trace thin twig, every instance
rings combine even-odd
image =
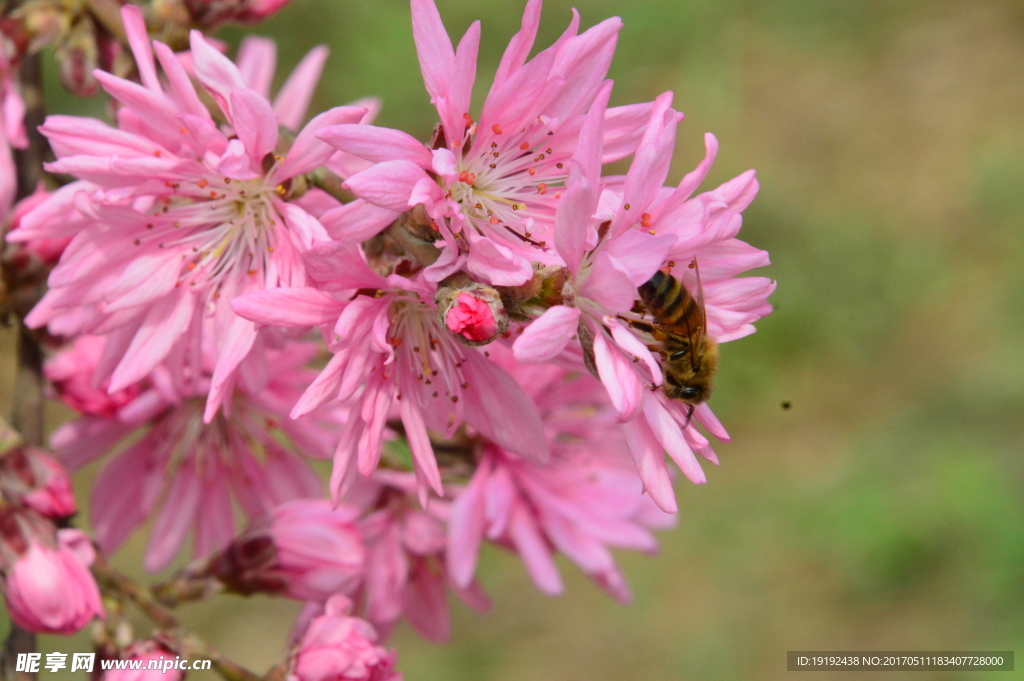
[[[259,676],[225,657],[195,634],[182,625],[172,612],[159,603],[149,588],[138,584],[117,570],[101,555],[98,555],[92,566],[92,571],[97,580],[105,590],[127,598],[138,606],[140,610],[162,630],[159,638],[167,643],[177,654],[194,659],[210,659],[213,667],[226,681],[261,681]]]

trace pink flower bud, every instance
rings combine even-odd
[[[46,363],[44,371],[46,378],[50,381],[57,398],[73,409],[87,416],[112,417],[116,415],[119,409],[134,400],[142,390],[137,384],[109,394],[105,388],[109,381],[98,387],[93,384],[93,375],[102,353],[106,341],[103,337],[89,336],[79,336],[71,346],[56,355]]]
[[[255,23],[267,18],[282,8],[290,0],[186,0],[186,5],[194,20],[200,25],[210,27],[228,22],[247,23]]]
[[[351,593],[358,586],[365,561],[365,548],[355,523],[359,510],[345,505],[333,510],[328,501],[305,499],[289,502],[275,508],[265,522],[251,528],[211,561],[210,572],[235,592],[246,594],[259,592],[282,593],[294,599],[323,602],[336,593]]]
[[[54,53],[59,69],[58,73],[63,86],[76,96],[89,97],[99,89],[99,83],[94,74],[99,64],[99,54],[96,38],[96,28],[90,19],[82,19],[75,23],[65,39],[56,46]]]
[[[13,449],[0,457],[0,492],[11,501],[28,507],[49,518],[57,519],[66,518],[74,514],[77,510],[69,475],[56,459],[42,451],[34,448],[26,447]]]
[[[125,669],[118,669],[116,662],[112,664],[113,668],[104,672],[102,676],[103,681],[180,681],[185,677],[185,672],[171,666],[176,660],[176,654],[155,640],[146,640],[134,643],[126,649],[121,656],[121,660],[136,660],[141,661],[141,669],[131,669],[131,663],[127,664]],[[155,661],[156,668],[150,668],[151,661]]]
[[[39,530],[38,522],[25,522],[31,512],[12,510],[0,516],[0,540],[8,550],[0,551],[0,562],[5,574],[5,595],[9,614],[14,622],[28,631],[69,635],[78,631],[96,616],[103,616],[98,588],[88,568],[95,556],[89,539],[79,530],[65,529],[54,532],[51,524],[48,536]]]
[[[498,292],[493,288],[472,281],[463,282],[460,275],[455,284],[442,285],[435,296],[439,316],[444,325],[464,343],[468,345],[481,345],[490,343],[507,330],[508,318]]]
[[[369,622],[359,618],[347,616],[351,609],[351,602],[343,596],[337,595],[328,600],[325,614],[314,619],[307,630],[297,651],[291,681],[401,681],[402,675],[394,669],[396,653],[377,644],[378,638],[376,630]]]
[[[461,334],[464,338],[474,341],[485,341],[490,340],[494,337],[497,326],[494,316],[486,302],[475,296],[468,293],[463,292],[458,295],[456,304],[451,307],[446,316],[446,326],[455,333]]]
[[[236,13],[235,20],[242,22],[257,22],[267,18],[281,9],[285,5],[291,0],[250,0],[243,5],[240,11]]]
[[[45,265],[54,265],[59,261],[64,249],[70,241],[72,236],[58,238],[43,238],[26,241],[22,245],[26,253],[36,258]],[[36,191],[16,204],[11,212],[9,230],[11,233],[19,227],[24,216],[50,196],[44,185],[41,182]]]

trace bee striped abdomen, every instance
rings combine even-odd
[[[639,287],[638,291],[645,306],[657,323],[668,331],[677,333],[684,332],[686,320],[699,313],[697,302],[694,298],[678,279],[659,270],[646,282]]]

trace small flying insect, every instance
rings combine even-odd
[[[659,343],[650,347],[662,357],[661,365],[664,375],[663,391],[667,397],[690,405],[687,422],[696,406],[707,401],[713,390],[712,380],[717,369],[719,357],[718,344],[705,333],[707,324],[703,292],[697,261],[693,258],[688,267],[693,271],[695,282],[693,294],[679,279],[661,269],[638,288],[643,309],[653,317],[653,323],[631,321],[631,326],[649,334]]]

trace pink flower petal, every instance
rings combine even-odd
[[[450,577],[458,587],[467,588],[472,582],[483,537],[485,520],[484,503],[484,492],[490,471],[489,461],[485,458],[478,466],[469,483],[456,499],[452,506],[448,524],[448,543],[446,557]]]
[[[634,230],[628,230],[609,242],[604,252],[613,257],[624,270],[635,288],[647,282],[667,259],[677,239],[676,235],[669,233],[653,235]]]
[[[345,106],[331,109],[315,117],[301,130],[282,164],[275,173],[274,177],[282,180],[312,171],[327,162],[335,152],[329,145],[324,143],[322,135],[340,124],[356,123],[366,114],[366,108]],[[371,126],[351,126],[365,128]]]
[[[405,212],[411,207],[409,200],[415,186],[423,178],[429,178],[421,167],[409,161],[390,161],[377,164],[352,176],[344,183],[344,187],[350,190],[360,198],[380,207],[396,212]]]
[[[274,100],[274,109],[280,123],[291,130],[299,130],[330,51],[326,46],[317,46],[308,53],[290,75]]]
[[[165,296],[153,304],[111,378],[109,391],[119,391],[140,380],[162,361],[191,321],[195,297],[187,290],[176,296]]]
[[[620,348],[640,359],[651,371],[653,385],[660,385],[662,381],[662,373],[659,364],[650,351],[647,346],[615,319],[606,315],[602,321],[611,331],[613,339]]]
[[[231,302],[231,307],[234,312],[245,319],[261,324],[273,326],[298,327],[311,327],[335,321],[344,307],[344,303],[338,301],[327,294],[312,288],[282,288],[254,292],[234,298]]]
[[[166,498],[153,526],[143,563],[146,569],[151,572],[158,572],[168,565],[181,546],[198,512],[203,495],[203,490],[193,464],[189,461],[181,466],[172,480]]]
[[[279,135],[277,118],[267,100],[251,89],[240,89],[231,92],[229,99],[232,122],[235,131],[247,150],[255,168],[259,167],[264,157],[276,147]]]
[[[331,125],[320,130],[316,136],[336,149],[376,163],[399,160],[410,161],[426,169],[431,168],[432,154],[421,142],[402,131],[365,125],[348,124],[344,125]]]
[[[481,280],[496,286],[518,286],[530,281],[533,275],[533,268],[530,261],[516,254],[510,249],[486,237],[467,232],[471,247],[466,265],[467,270]]]
[[[247,87],[255,91],[265,98],[269,98],[271,84],[276,66],[276,44],[272,39],[248,35],[240,43],[235,60],[243,80]]]
[[[643,403],[644,388],[630,361],[619,350],[608,343],[603,334],[599,332],[595,335],[593,349],[598,373],[621,420],[625,421],[633,418],[638,414]]]
[[[551,307],[526,327],[513,344],[514,355],[517,360],[525,362],[547,362],[559,354],[577,331],[580,312],[577,308],[558,305]]]

